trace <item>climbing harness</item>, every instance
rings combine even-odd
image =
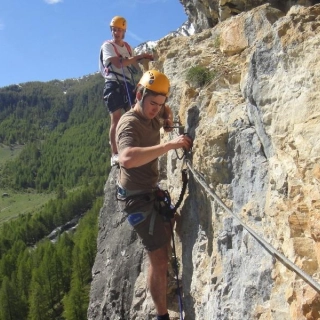
[[[172,204],[170,195],[168,191],[166,190],[159,189],[155,191],[156,198],[160,204],[159,211],[160,215],[164,216],[166,221],[170,221],[174,216],[174,215],[181,204],[185,193],[188,181],[187,173],[187,169],[182,169],[181,174],[182,172],[182,179],[183,185],[177,203],[173,206]]]
[[[115,52],[120,59],[122,74],[118,73],[113,70],[111,62],[110,61],[106,67],[103,62],[103,57],[102,48],[100,51],[100,59],[99,64],[100,68],[100,72],[102,75],[104,77],[110,73],[114,74],[117,80],[117,82],[121,91],[121,88],[123,84],[121,83],[124,83],[125,91],[126,91],[125,98],[124,102],[125,104],[129,102],[131,108],[132,105],[131,96],[129,92],[128,83],[133,83],[133,87],[135,87],[135,81],[133,75],[138,73],[138,72],[134,66],[129,67],[129,66],[126,67],[131,75],[131,79],[126,76],[124,70],[124,68],[122,62],[122,57],[119,52],[116,46],[111,40],[108,40],[103,43],[108,43],[112,45],[114,49]],[[124,40],[124,44],[130,56],[131,58],[132,56],[132,51],[130,45],[126,42]],[[121,76],[123,78],[123,82],[119,80],[118,76]]]
[[[167,190],[158,189],[155,193],[156,199],[159,204],[158,210],[160,215],[163,216],[164,220],[169,222],[170,220],[174,218],[174,214],[175,212],[173,207],[172,207],[170,194],[169,193]]]
[[[117,73],[112,70],[111,63],[110,61],[107,66],[104,65],[103,60],[103,56],[102,47],[100,50],[100,71],[103,77],[109,73],[112,73],[117,74],[121,76],[121,74]],[[118,50],[116,46],[112,41],[113,40],[108,40],[103,43],[108,43],[112,45],[116,54],[119,58],[123,58],[122,57]],[[132,56],[132,52],[131,48],[128,43],[124,41],[124,44],[130,56],[131,58]],[[111,70],[110,68],[111,67]]]

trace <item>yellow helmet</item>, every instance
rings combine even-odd
[[[110,23],[110,27],[115,27],[126,30],[127,28],[127,24],[126,19],[120,16],[117,16],[113,17]]]
[[[166,75],[156,70],[148,70],[150,71],[145,72],[139,82],[139,85],[141,85],[147,89],[164,96],[168,97],[170,88],[170,84],[169,80]]]

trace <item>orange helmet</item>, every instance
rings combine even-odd
[[[141,85],[147,89],[164,96],[168,97],[170,88],[170,84],[169,80],[166,75],[156,70],[148,70],[150,71],[145,72],[139,82],[139,85]]]
[[[117,16],[113,17],[110,23],[110,27],[115,27],[125,30],[127,29],[127,24],[126,19],[120,16]]]

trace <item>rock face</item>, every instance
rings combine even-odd
[[[159,41],[156,47],[158,58],[154,65],[169,76],[172,88],[169,103],[175,115],[194,139],[193,153],[188,155],[193,170],[199,173],[206,183],[242,222],[230,215],[197,181],[190,170],[188,190],[178,215],[175,235],[183,293],[185,320],[252,320],[285,320],[320,319],[320,294],[311,285],[273,256],[246,230],[248,226],[320,286],[320,144],[319,139],[320,103],[320,6],[295,6],[285,10],[266,4],[256,7],[259,1],[250,1],[253,8],[221,22],[218,15],[216,24],[197,27],[203,31],[188,37],[167,37]],[[97,259],[94,267],[88,315],[89,320],[124,319],[153,319],[154,311],[146,285],[146,259],[140,243],[116,208],[114,183],[117,172],[113,169],[106,184],[105,204],[101,211]],[[178,159],[182,153],[171,151],[161,159],[162,179],[176,202],[181,188],[181,170],[183,163]],[[203,66],[216,75],[206,86],[199,87],[187,80],[186,71],[192,66]],[[201,1],[202,9],[192,5],[200,5],[200,1],[181,1],[193,15],[204,16],[212,9],[217,10],[223,1]],[[179,319],[179,308],[169,287],[169,311],[172,319]],[[172,138],[177,132],[162,135],[164,140]]]
[[[258,6],[268,3],[274,7],[285,12],[289,11],[293,5],[310,6],[319,3],[319,1],[311,0],[272,0],[268,1],[264,0],[180,0],[180,3],[184,6],[186,14],[188,15],[190,21],[195,27],[196,32],[200,32],[205,29],[214,27],[218,23],[238,14],[245,11],[249,11]]]

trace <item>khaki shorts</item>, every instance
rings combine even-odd
[[[157,203],[154,195],[152,193],[133,196],[125,200],[118,201],[121,211],[127,215],[127,219],[137,233],[144,247],[149,251],[157,250],[167,244],[170,240],[170,223],[166,222],[163,217],[159,213],[157,207]],[[150,235],[150,225],[152,230]]]

